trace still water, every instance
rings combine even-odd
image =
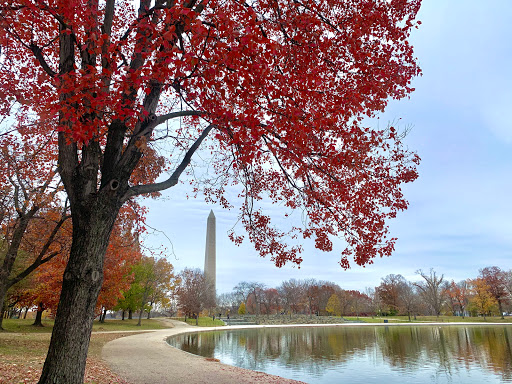
[[[363,383],[367,384],[396,382],[425,383],[512,383],[512,327],[502,326],[395,326],[364,327],[353,327],[265,328],[183,334],[169,338],[168,343],[185,351],[206,357],[218,358],[223,363],[312,383]]]

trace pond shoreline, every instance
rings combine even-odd
[[[370,327],[437,326],[441,327],[462,326],[478,326],[483,327],[512,325],[512,323],[450,322],[404,323],[350,323],[326,324],[241,325],[214,327],[195,327],[176,321],[168,320],[175,328],[160,330],[138,335],[121,338],[108,343],[103,348],[102,357],[108,363],[112,370],[132,384],[144,384],[150,382],[156,384],[182,383],[199,384],[208,382],[221,383],[250,383],[259,384],[267,383],[298,384],[302,382],[264,373],[227,365],[171,347],[166,341],[168,337],[180,334],[213,331],[225,331],[241,329],[270,328],[352,327]]]

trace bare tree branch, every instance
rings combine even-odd
[[[172,112],[164,115],[158,116],[156,118],[156,122],[155,126],[156,126],[165,122],[168,120],[173,119],[178,117],[195,116],[201,116],[203,113],[199,111],[193,110],[188,110],[184,111]]]
[[[163,182],[145,185],[138,185],[130,188],[121,199],[123,203],[132,197],[138,195],[161,191],[172,187],[177,184],[179,178],[183,172],[190,163],[192,157],[199,147],[202,142],[208,135],[215,126],[211,123],[202,133],[186,153],[183,159],[170,177]]]

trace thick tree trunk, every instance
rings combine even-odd
[[[150,318],[151,310],[148,310],[147,319],[149,320],[151,317]]]
[[[119,208],[110,202],[98,200],[81,204],[73,213],[73,240],[68,263],[64,273],[62,290],[48,353],[43,369],[39,384],[83,384],[86,360],[92,328],[96,303],[103,280],[103,262],[113,225]]]
[[[105,307],[101,315],[100,316],[100,323],[105,323],[105,321],[107,310]]]
[[[128,315],[128,319],[131,320],[133,319],[133,311],[130,309],[129,308]]]
[[[125,319],[125,310],[122,310],[122,321],[126,320]]]
[[[25,307],[24,312],[23,319],[27,319],[26,318],[28,311],[29,308],[27,307]]]
[[[36,317],[34,323],[31,325],[36,326],[43,327],[42,320],[42,313],[44,312],[44,308],[43,303],[39,303],[38,308],[36,313]]]

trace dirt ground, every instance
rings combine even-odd
[[[51,334],[22,334],[1,332],[0,335],[0,384],[17,384],[22,383],[33,384],[37,383],[41,373],[50,339]],[[91,384],[131,384],[126,381],[111,371],[107,364],[101,359],[101,350],[106,343],[115,339],[129,335],[133,335],[133,333],[93,333],[90,345],[86,368],[85,379],[84,383]]]

